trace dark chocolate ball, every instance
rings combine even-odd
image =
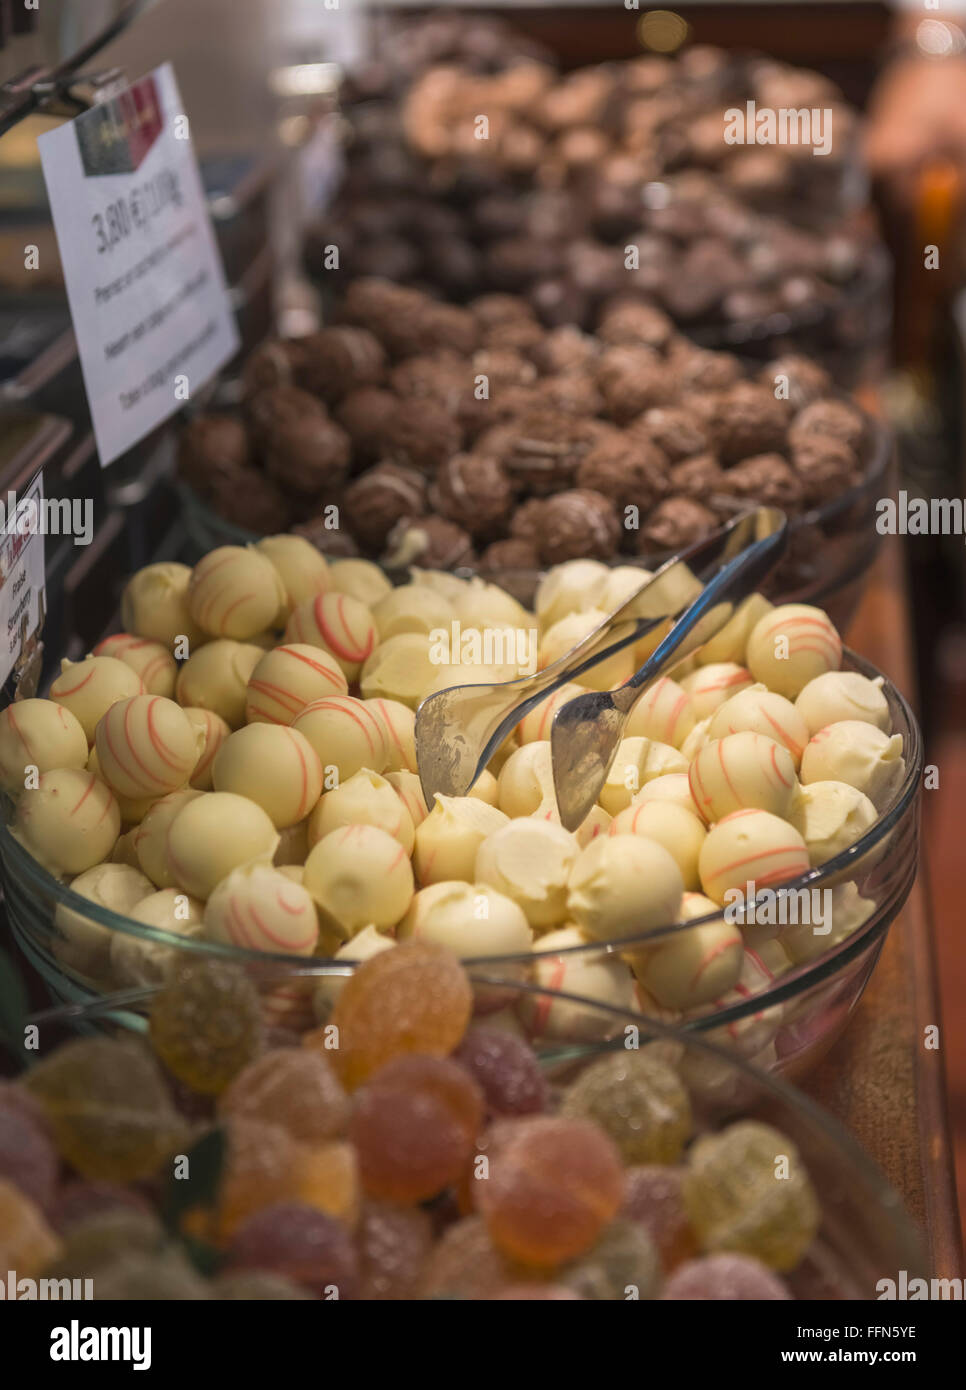
[[[748,501],[781,508],[791,514],[800,509],[803,498],[803,484],[796,472],[782,455],[777,453],[767,453],[746,458],[725,472],[724,488],[730,494]]]
[[[350,532],[368,551],[377,552],[382,550],[392,529],[401,519],[419,516],[425,512],[427,494],[425,479],[418,471],[389,462],[378,464],[354,480],[346,490],[342,502],[342,512]]]
[[[479,451],[492,453],[502,464],[513,484],[522,490],[546,496],[571,486],[581,460],[608,428],[599,422],[565,415],[558,411],[544,409],[530,413],[503,427],[499,441],[480,440]]]
[[[859,453],[866,439],[866,422],[860,410],[847,402],[834,399],[823,399],[807,405],[795,415],[788,432],[790,442],[793,446],[812,435],[830,436],[843,442]]]
[[[641,512],[648,512],[669,492],[669,472],[667,458],[657,446],[644,437],[620,434],[607,437],[594,446],[584,458],[577,471],[576,480],[578,488],[591,490],[608,498],[619,508],[634,506]]]
[[[298,375],[301,386],[331,405],[341,400],[353,389],[381,385],[386,369],[386,354],[377,338],[367,329],[349,326],[338,326],[325,329],[302,340],[302,361]]]
[[[307,415],[281,424],[272,431],[265,442],[264,453],[266,471],[282,488],[301,496],[314,496],[341,486],[348,474],[351,458],[351,441],[345,430],[335,422],[327,418]]]
[[[387,419],[382,438],[384,455],[388,460],[414,467],[427,474],[433,474],[441,464],[459,450],[462,444],[462,431],[456,419],[444,406],[429,398],[399,400],[396,410]]]
[[[579,488],[562,492],[546,500],[543,510],[542,528],[536,539],[538,555],[543,564],[553,565],[579,558],[611,560],[619,549],[622,532],[615,508],[610,499],[590,489]]]
[[[399,403],[398,398],[390,391],[376,387],[363,387],[348,393],[335,410],[336,419],[349,436],[352,447],[353,462],[357,467],[376,462],[380,457],[388,418],[397,410]]]
[[[491,536],[503,528],[509,516],[513,498],[513,488],[503,467],[496,459],[483,455],[461,453],[454,455],[439,468],[430,490],[430,501],[435,510],[447,519],[460,525],[475,538]]]
[[[666,364],[653,349],[645,346],[615,346],[606,350],[599,360],[597,368],[597,383],[603,394],[608,412],[618,424],[626,424],[647,409],[666,402],[671,390]]]
[[[708,433],[693,411],[686,406],[659,406],[646,411],[631,424],[630,431],[633,435],[642,434],[651,439],[672,462],[684,459],[707,450],[710,442]]]
[[[817,506],[832,500],[846,492],[861,481],[862,469],[857,453],[848,443],[831,435],[802,436],[791,448],[791,463],[802,485],[806,506]]]
[[[778,451],[784,446],[790,412],[785,402],[779,401],[767,387],[749,382],[740,382],[718,397],[714,404],[711,420],[711,434],[716,449],[725,465],[756,455]]]
[[[634,548],[639,555],[647,555],[680,549],[700,539],[715,529],[719,524],[718,519],[708,507],[687,497],[671,496],[660,502],[645,523],[636,533]]]
[[[539,566],[539,559],[536,548],[533,544],[525,540],[511,537],[491,543],[480,555],[480,569],[491,574],[507,570],[536,570]]]
[[[256,443],[263,446],[281,429],[297,425],[304,420],[326,421],[328,417],[325,407],[315,396],[297,387],[281,385],[264,389],[251,396],[245,404]]]
[[[393,569],[415,564],[428,569],[449,570],[472,564],[475,557],[471,537],[464,529],[439,516],[426,516],[399,522],[388,537],[383,562],[388,568]]]
[[[196,416],[184,429],[179,440],[178,473],[203,497],[218,487],[221,479],[231,484],[241,470],[251,469],[253,462],[253,450],[244,421],[234,416],[212,414]]]

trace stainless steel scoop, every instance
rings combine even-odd
[[[715,591],[721,612],[710,627],[711,616],[703,608],[698,616],[708,621],[685,651],[667,647],[667,634],[675,615],[701,601],[703,586],[731,571],[727,568],[751,546],[769,543],[765,552],[756,549],[752,559],[757,580],[776,562],[784,545],[786,517],[777,509],[759,507],[672,558],[563,657],[535,675],[500,683],[456,686],[428,696],[418,708],[415,727],[418,770],[425,799],[430,806],[436,794],[466,795],[495,751],[522,718],[557,689],[664,624],[660,647],[669,666],[685,656],[727,621],[736,606],[722,603],[733,591]],[[645,680],[652,680],[662,672],[652,669]],[[751,579],[741,596],[756,587]],[[629,709],[643,689],[638,686]]]

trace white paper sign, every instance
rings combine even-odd
[[[125,91],[38,140],[101,464],[107,465],[175,412],[234,355],[240,343],[174,72],[167,64]]]
[[[41,520],[44,515],[42,474],[38,474],[22,496],[15,498],[9,493],[0,504],[0,639],[0,686],[4,683],[14,668],[28,639],[39,630],[45,614],[45,544]]]

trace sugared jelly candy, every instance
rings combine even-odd
[[[235,1229],[250,1216],[264,1207],[291,1197],[296,1180],[298,1147],[287,1131],[279,1126],[242,1118],[232,1118],[223,1123],[227,1144],[218,1197],[217,1216],[213,1237],[222,1240],[231,1236]]]
[[[410,940],[361,964],[339,994],[331,1020],[337,1030],[338,1050],[332,1054],[346,1085],[353,1090],[385,1063],[408,1052],[444,1057],[453,1051],[464,1035],[472,1009],[472,990],[467,975],[454,955],[426,943]]]
[[[813,1240],[820,1217],[819,1204],[804,1164],[792,1141],[770,1126],[756,1121],[740,1121],[717,1133],[699,1138],[689,1151],[684,1188],[685,1205],[702,1247],[708,1251],[730,1251],[754,1256],[775,1270],[792,1270]]]
[[[343,1133],[348,1119],[349,1107],[348,1099],[327,1055],[319,1050],[296,1047],[284,1047],[271,1050],[245,1067],[219,1098],[218,1114],[236,1115],[280,1125],[295,1138],[308,1142],[326,1141]]]
[[[287,1277],[273,1272],[260,1270],[241,1270],[220,1275],[210,1286],[210,1298],[220,1301],[302,1301],[313,1299],[313,1295]]]
[[[660,1253],[648,1233],[638,1223],[618,1219],[609,1225],[591,1248],[578,1259],[560,1269],[555,1276],[556,1281],[572,1289],[586,1300],[644,1301],[656,1298],[661,1279]]]
[[[454,1056],[469,1073],[482,1091],[488,1113],[497,1116],[521,1115],[541,1112],[547,1108],[548,1088],[537,1058],[532,1049],[524,1040],[500,1029],[484,1026],[474,1026],[469,1029]]]
[[[320,1144],[299,1144],[296,1157],[292,1193],[295,1199],[341,1221],[350,1228],[354,1227],[358,1219],[361,1197],[358,1159],[356,1151],[351,1144],[341,1141],[330,1141]]]
[[[0,1085],[0,1177],[16,1186],[42,1209],[49,1211],[54,1199],[59,1167],[57,1155],[46,1118],[38,1102],[26,1092],[17,1093],[13,1086]]]
[[[627,1169],[626,1177],[626,1194],[621,1216],[639,1223],[645,1228],[659,1249],[664,1270],[670,1270],[683,1260],[696,1255],[699,1249],[684,1206],[683,1189],[684,1169],[657,1165],[643,1165]]]
[[[688,1300],[695,1301],[767,1301],[788,1300],[791,1296],[783,1281],[758,1260],[744,1255],[722,1253],[684,1262],[670,1277],[661,1296],[666,1301]]]
[[[509,1286],[490,1296],[493,1301],[582,1301],[582,1295],[563,1285],[534,1283]]]
[[[94,1299],[100,1301],[203,1301],[209,1299],[209,1287],[192,1267],[185,1256],[173,1245],[156,1254],[131,1253],[122,1255],[99,1269],[94,1280]]]
[[[39,1062],[30,1070],[24,1083],[43,1106],[51,1122],[59,1153],[85,1177],[125,1182],[152,1175],[177,1148],[185,1133],[185,1123],[175,1110],[161,1070],[146,1049],[136,1042],[93,1037],[69,1042]]]
[[[494,1245],[484,1220],[478,1216],[469,1216],[448,1227],[431,1252],[422,1281],[422,1296],[430,1298],[471,1300],[491,1298],[496,1292],[526,1276],[520,1267],[506,1258]]]
[[[87,1219],[117,1210],[150,1212],[151,1208],[146,1198],[134,1190],[115,1183],[81,1180],[73,1180],[63,1185],[53,1205],[51,1216],[55,1228],[63,1235]]]
[[[160,1252],[167,1243],[165,1232],[154,1213],[117,1207],[97,1214],[92,1214],[73,1225],[66,1234],[60,1255],[47,1272],[53,1277],[75,1279],[93,1278],[102,1267],[124,1256],[133,1254],[154,1255]]]
[[[178,965],[153,1000],[149,1019],[150,1037],[157,1054],[174,1075],[195,1090],[207,1095],[218,1094],[259,1053],[262,1041],[260,998],[251,980],[238,968],[215,959],[188,960]]]
[[[357,1294],[359,1280],[358,1259],[350,1235],[340,1223],[315,1209],[296,1202],[284,1202],[264,1208],[248,1218],[235,1232],[228,1250],[227,1261],[230,1268],[269,1271],[286,1276],[320,1298],[334,1300],[351,1299]]]
[[[49,1226],[40,1208],[18,1188],[0,1178],[0,1264],[4,1272],[13,1271],[21,1278],[32,1278],[51,1262],[59,1251],[59,1240]]]
[[[561,1103],[560,1113],[570,1117],[592,1120],[610,1135],[626,1163],[672,1163],[678,1158],[691,1132],[691,1108],[687,1090],[675,1071],[660,1059],[639,1051],[622,1049],[608,1054],[589,1065],[568,1088]]]
[[[551,1268],[579,1255],[588,1249],[617,1213],[624,1195],[624,1174],[618,1150],[603,1130],[584,1120],[553,1116],[538,1116],[510,1122],[489,1155],[488,1174],[475,1181],[474,1194],[495,1245],[507,1256],[534,1267]]]
[[[483,1106],[481,1092],[467,1072],[455,1062],[446,1058],[411,1055],[398,1057],[382,1067],[356,1095],[349,1135],[358,1153],[363,1188],[372,1197],[414,1204],[434,1196],[461,1177],[473,1155],[477,1132],[483,1119]]]
[[[366,1300],[404,1300],[416,1297],[425,1265],[433,1245],[433,1232],[429,1215],[417,1208],[402,1207],[392,1203],[369,1200],[364,1204],[356,1234],[356,1246],[360,1261],[361,1283],[360,1297]]]

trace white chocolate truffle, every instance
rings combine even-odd
[[[707,642],[698,650],[699,663],[704,666],[723,663],[745,664],[745,653],[749,635],[761,618],[772,611],[773,605],[761,594],[753,593],[741,603],[730,620]]]
[[[192,573],[190,567],[176,562],[160,562],[143,568],[133,575],[124,590],[121,602],[121,617],[124,631],[155,641],[174,653],[178,640],[185,641],[190,652],[200,647],[207,638],[190,614],[188,603],[188,591]]]
[[[446,598],[453,604],[457,604],[468,587],[469,581],[450,572],[431,569],[423,569],[414,564],[409,571],[412,582],[429,587]]]
[[[122,988],[155,986],[163,983],[183,954],[176,947],[120,932],[110,934],[110,968],[114,983]],[[203,904],[171,888],[146,896],[127,913],[135,922],[190,940],[201,935],[203,920]]]
[[[498,783],[496,778],[488,769],[484,769],[466,794],[483,801],[490,806],[498,806]]]
[[[364,767],[380,774],[387,767],[388,753],[382,722],[378,719],[371,702],[344,695],[320,699],[305,707],[290,726],[306,738],[315,751],[322,765],[326,787],[333,785],[332,772],[334,768],[337,783],[341,784]]]
[[[304,537],[288,534],[267,537],[256,543],[254,548],[272,564],[281,582],[284,594],[283,601],[272,625],[282,627],[297,604],[311,599],[328,588],[328,565],[324,556]]]
[[[696,718],[691,698],[685,689],[675,681],[667,677],[662,677],[650,685],[634,707],[625,727],[627,737],[641,736],[679,748],[695,726]]]
[[[448,638],[436,638],[432,635],[427,639],[430,657],[434,673],[433,678],[423,692],[423,698],[441,691],[461,686],[499,683],[516,678],[519,673],[517,668],[471,663],[442,663],[438,658],[449,646]]]
[[[545,740],[525,744],[510,755],[499,772],[497,790],[497,803],[501,811],[512,818],[534,815],[545,801],[555,805],[550,742]]]
[[[357,679],[365,663],[377,645],[377,633],[372,614],[366,605],[348,595],[337,592],[321,594],[296,606],[286,625],[284,639],[286,643],[302,643],[320,648],[333,656],[350,682]]]
[[[211,792],[194,797],[181,807],[170,824],[167,836],[167,865],[175,885],[198,899],[206,900],[217,885],[236,868],[255,861],[270,863],[278,845],[278,834],[267,813],[252,801],[231,793]]]
[[[415,838],[414,865],[419,882],[422,886],[447,880],[474,880],[476,858],[479,847],[487,837],[508,824],[508,817],[500,810],[472,797],[451,797],[437,795],[434,807],[416,829]]]
[[[323,771],[319,758],[307,739],[297,730],[284,725],[252,724],[232,733],[222,746],[215,759],[212,775],[214,791],[229,792],[246,797],[262,807],[279,830],[301,822],[316,805],[322,793]]]
[[[876,909],[875,901],[861,895],[855,882],[851,880],[828,890],[827,909],[822,911],[814,921],[803,921],[785,926],[781,932],[781,944],[789,958],[796,965],[806,963],[817,958],[849,937],[872,916]]]
[[[746,731],[762,734],[784,746],[791,755],[796,769],[800,766],[802,754],[808,741],[808,730],[802,717],[790,701],[759,683],[744,690],[722,704],[712,716],[708,729],[709,740],[721,739],[730,734]]]
[[[400,702],[388,699],[374,699],[367,702],[367,707],[375,716],[381,725],[384,732],[387,752],[386,771],[407,770],[414,773],[418,771],[415,744],[415,715],[412,709]]]
[[[628,601],[641,587],[653,577],[653,573],[645,568],[632,565],[623,565],[608,568],[607,577],[595,595],[594,606],[606,613],[611,613]]]
[[[692,761],[688,774],[691,793],[701,815],[707,822],[716,822],[734,811],[751,807],[761,809],[786,819],[797,789],[794,761],[787,749],[769,737],[748,730],[711,741]]]
[[[560,997],[557,992],[625,1011],[635,1010],[633,978],[624,961],[616,955],[573,949],[587,946],[588,942],[577,927],[568,926],[539,938],[534,947],[534,982],[549,993],[521,993],[519,1010],[529,1036],[559,1038],[569,1041],[595,1039],[621,1028],[619,1020],[605,1021],[597,1011],[573,1000]]]
[[[285,602],[285,590],[276,570],[267,558],[255,549],[237,546],[221,546],[207,553],[193,569],[188,589],[188,603],[191,616],[202,629],[214,637],[245,641],[271,627]]]
[[[385,698],[403,703],[415,711],[425,692],[437,677],[439,669],[430,659],[429,644],[425,636],[415,633],[408,633],[391,638],[377,647],[366,661],[360,676],[360,688],[365,699]]]
[[[312,955],[319,935],[319,924],[314,902],[307,890],[267,863],[251,863],[236,868],[214,888],[204,908],[204,933],[207,939],[254,951],[301,956]]]
[[[806,872],[809,867],[809,856],[804,839],[794,827],[771,813],[755,808],[748,808],[731,813],[711,828],[703,844],[699,858],[700,877],[704,893],[719,905],[736,900],[735,893],[745,895],[748,883],[760,890],[788,882]]]
[[[120,832],[121,816],[117,801],[106,784],[85,769],[53,769],[40,775],[36,787],[23,792],[17,804],[15,832],[32,856],[55,875],[77,875],[108,859]]]
[[[282,645],[266,653],[255,666],[247,686],[245,701],[245,718],[248,724],[260,722],[290,726],[306,706],[319,699],[348,694],[348,683],[342,670],[333,657],[319,648],[297,643]]]
[[[155,797],[139,798],[130,798],[120,795],[115,788],[111,788],[120,809],[122,826],[136,827],[159,798]],[[86,766],[88,771],[104,782],[96,746],[90,752]]]
[[[426,817],[429,813],[423,794],[420,780],[417,774],[403,769],[396,771],[390,771],[385,774],[385,779],[392,787],[410,816],[415,829]]]
[[[93,745],[97,723],[113,704],[144,693],[144,685],[138,674],[129,666],[113,657],[91,656],[75,664],[65,659],[61,664],[61,674],[50,686],[50,699],[70,711],[82,726],[89,745]]]
[[[332,832],[313,847],[305,864],[304,883],[320,910],[324,920],[346,937],[351,937],[368,925],[388,929],[394,927],[408,910],[415,888],[411,864],[403,847],[384,831],[370,825],[351,825]]]
[[[261,990],[261,1010],[263,1025],[268,1029],[280,1029],[290,1032],[300,1033],[310,1030],[315,1022],[312,999],[316,980],[310,975],[294,975],[269,985]]]
[[[708,732],[713,716],[709,716],[697,722],[682,743],[680,751],[685,759],[690,763],[707,744],[710,740]]]
[[[664,1008],[687,1011],[710,1003],[735,987],[739,979],[744,957],[744,946],[741,932],[735,924],[719,918],[718,920],[680,928],[659,945],[649,950],[633,953],[631,964],[637,978],[650,995]]]
[[[800,777],[803,783],[832,780],[845,782],[862,792],[878,807],[884,807],[900,785],[905,773],[902,735],[889,735],[867,721],[845,720],[824,727],[814,734],[803,753]]]
[[[299,866],[303,865],[310,847],[308,836],[308,818],[279,831],[279,843],[272,861],[276,867],[282,867],[295,865]]]
[[[513,753],[517,751],[521,745],[514,731],[499,745],[492,755],[487,765],[489,771],[498,777],[503,768]]]
[[[442,628],[448,631],[453,615],[452,605],[440,594],[425,585],[407,584],[393,589],[376,603],[371,612],[381,643],[391,637],[406,633],[428,635],[433,629]]]
[[[392,585],[382,570],[376,564],[363,559],[347,558],[329,562],[327,590],[346,594],[358,600],[371,609],[383,597],[391,591]]]
[[[542,701],[523,718],[517,726],[516,732],[520,743],[525,744],[542,741],[549,741],[553,720],[557,710],[572,699],[587,693],[587,688],[575,683],[568,683]]]
[[[176,699],[183,706],[210,710],[221,718],[232,728],[239,728],[245,721],[245,704],[248,684],[252,674],[264,655],[262,648],[256,645],[223,639],[210,642],[194,651],[179,673],[176,685]]]
[[[174,881],[167,862],[167,837],[169,828],[175,817],[188,802],[203,794],[197,790],[185,789],[169,795],[156,802],[146,814],[134,833],[134,846],[140,868],[158,889],[174,886]]]
[[[333,961],[346,965],[363,962],[397,945],[395,939],[378,931],[375,926],[367,925],[334,953]],[[331,974],[319,976],[313,983],[312,998],[314,1015],[319,1023],[326,1022],[342,989],[347,981],[348,975]]]
[[[124,662],[139,676],[147,693],[173,699],[177,674],[177,664],[170,650],[157,642],[125,633],[108,636],[94,648],[93,655],[111,657]]]
[[[592,560],[576,560],[552,567],[540,582],[537,589],[535,607],[541,628],[545,631],[570,614],[596,606],[597,596],[609,579],[609,568],[602,563]]]
[[[875,823],[879,815],[871,800],[855,787],[838,780],[824,780],[802,785],[791,814],[791,820],[805,841],[811,864],[817,867],[856,843]],[[866,868],[875,861],[870,855]]]
[[[217,753],[231,732],[230,727],[221,716],[209,710],[189,706],[184,708],[184,712],[192,724],[202,732],[203,741],[202,750],[189,781],[192,788],[207,791],[212,789],[212,767]]]
[[[476,854],[475,877],[477,882],[490,885],[519,906],[533,929],[546,930],[563,922],[566,917],[569,879],[580,850],[576,837],[557,824],[534,816],[514,819],[483,841]]]
[[[855,671],[833,671],[817,676],[804,687],[795,700],[796,708],[802,716],[811,736],[830,724],[842,721],[864,721],[887,733],[891,730],[891,717],[888,702],[883,691],[883,678],[870,679]]]
[[[107,971],[113,938],[121,935],[110,928],[61,903],[57,907],[54,918],[56,934],[53,943],[54,954],[66,965],[85,974],[98,975]],[[76,877],[71,884],[71,891],[99,906],[124,917],[130,916],[137,902],[151,892],[152,886],[142,873],[126,865],[108,863],[96,865]]]
[[[679,917],[681,922],[690,921],[713,914],[718,915],[721,910],[720,906],[700,892],[686,891],[683,896]]]
[[[673,802],[644,801],[633,803],[612,820],[608,835],[640,835],[661,845],[672,855],[680,871],[684,887],[688,891],[696,890],[700,883],[698,868],[699,855],[706,835],[705,828],[695,811],[685,809]]]
[[[612,817],[600,805],[595,804],[573,834],[579,847],[583,849],[600,835],[606,835],[612,822]],[[556,816],[556,806],[553,810]]]
[[[763,998],[760,1007],[733,1020],[722,1028],[710,1030],[706,1036],[725,1047],[733,1048],[746,1058],[758,1056],[771,1044],[785,1016],[785,1007],[780,1003],[766,1003]],[[768,942],[755,950],[746,947],[737,989],[729,991],[716,1002],[719,1008],[730,1007],[767,994],[778,978],[791,967],[788,959],[776,942]]]
[[[110,862],[125,865],[140,870],[140,866],[136,851],[136,837],[140,828],[136,825],[126,832],[120,835],[111,853]]]
[[[701,814],[692,796],[687,772],[666,773],[651,780],[632,798],[631,807],[648,802],[673,803],[694,814]]]
[[[497,585],[474,578],[464,585],[461,592],[453,603],[455,617],[463,627],[502,629],[508,628],[525,632],[533,631],[534,651],[536,647],[538,631],[535,615],[529,613],[515,598]]]
[[[0,712],[0,786],[14,797],[23,791],[28,768],[36,768],[40,774],[62,768],[84,769],[88,758],[88,742],[83,726],[67,707],[51,700],[33,698],[13,703]]]
[[[310,848],[331,832],[343,826],[358,824],[374,825],[387,832],[401,844],[408,856],[412,854],[415,840],[415,830],[411,815],[391,784],[382,777],[368,769],[362,769],[320,798],[309,816],[307,831]]]
[[[487,882],[475,884],[464,881],[443,881],[418,890],[396,933],[400,941],[411,937],[441,945],[463,959],[521,954],[531,951],[534,936],[520,906]]]
[[[687,772],[688,764],[684,756],[677,750],[668,745],[640,736],[622,739],[598,799],[602,807],[614,817],[631,804],[633,797],[650,781],[667,774]]]
[[[683,892],[681,873],[672,855],[662,845],[635,835],[600,836],[580,853],[571,872],[568,888],[568,905],[570,916],[587,936],[604,941],[620,939],[677,921]]]
[[[571,651],[575,646],[604,622],[607,615],[598,608],[573,613],[561,619],[545,631],[540,641],[538,656],[538,669],[544,669]],[[617,687],[628,680],[638,665],[634,648],[626,647],[604,661],[580,672],[580,683],[589,689],[603,691]]]
[[[681,677],[680,684],[690,695],[695,718],[699,721],[711,715],[728,699],[755,683],[748,669],[734,662],[724,662],[700,666],[695,671]]]
[[[96,749],[102,777],[119,796],[136,799],[161,797],[187,784],[203,751],[203,735],[175,702],[155,696],[139,695],[113,705],[96,726]]]
[[[804,604],[786,604],[778,607],[758,621],[749,635],[746,653],[746,663],[753,676],[781,695],[793,700],[811,680],[827,672],[839,670],[842,658],[842,642],[834,626],[823,610]]]

